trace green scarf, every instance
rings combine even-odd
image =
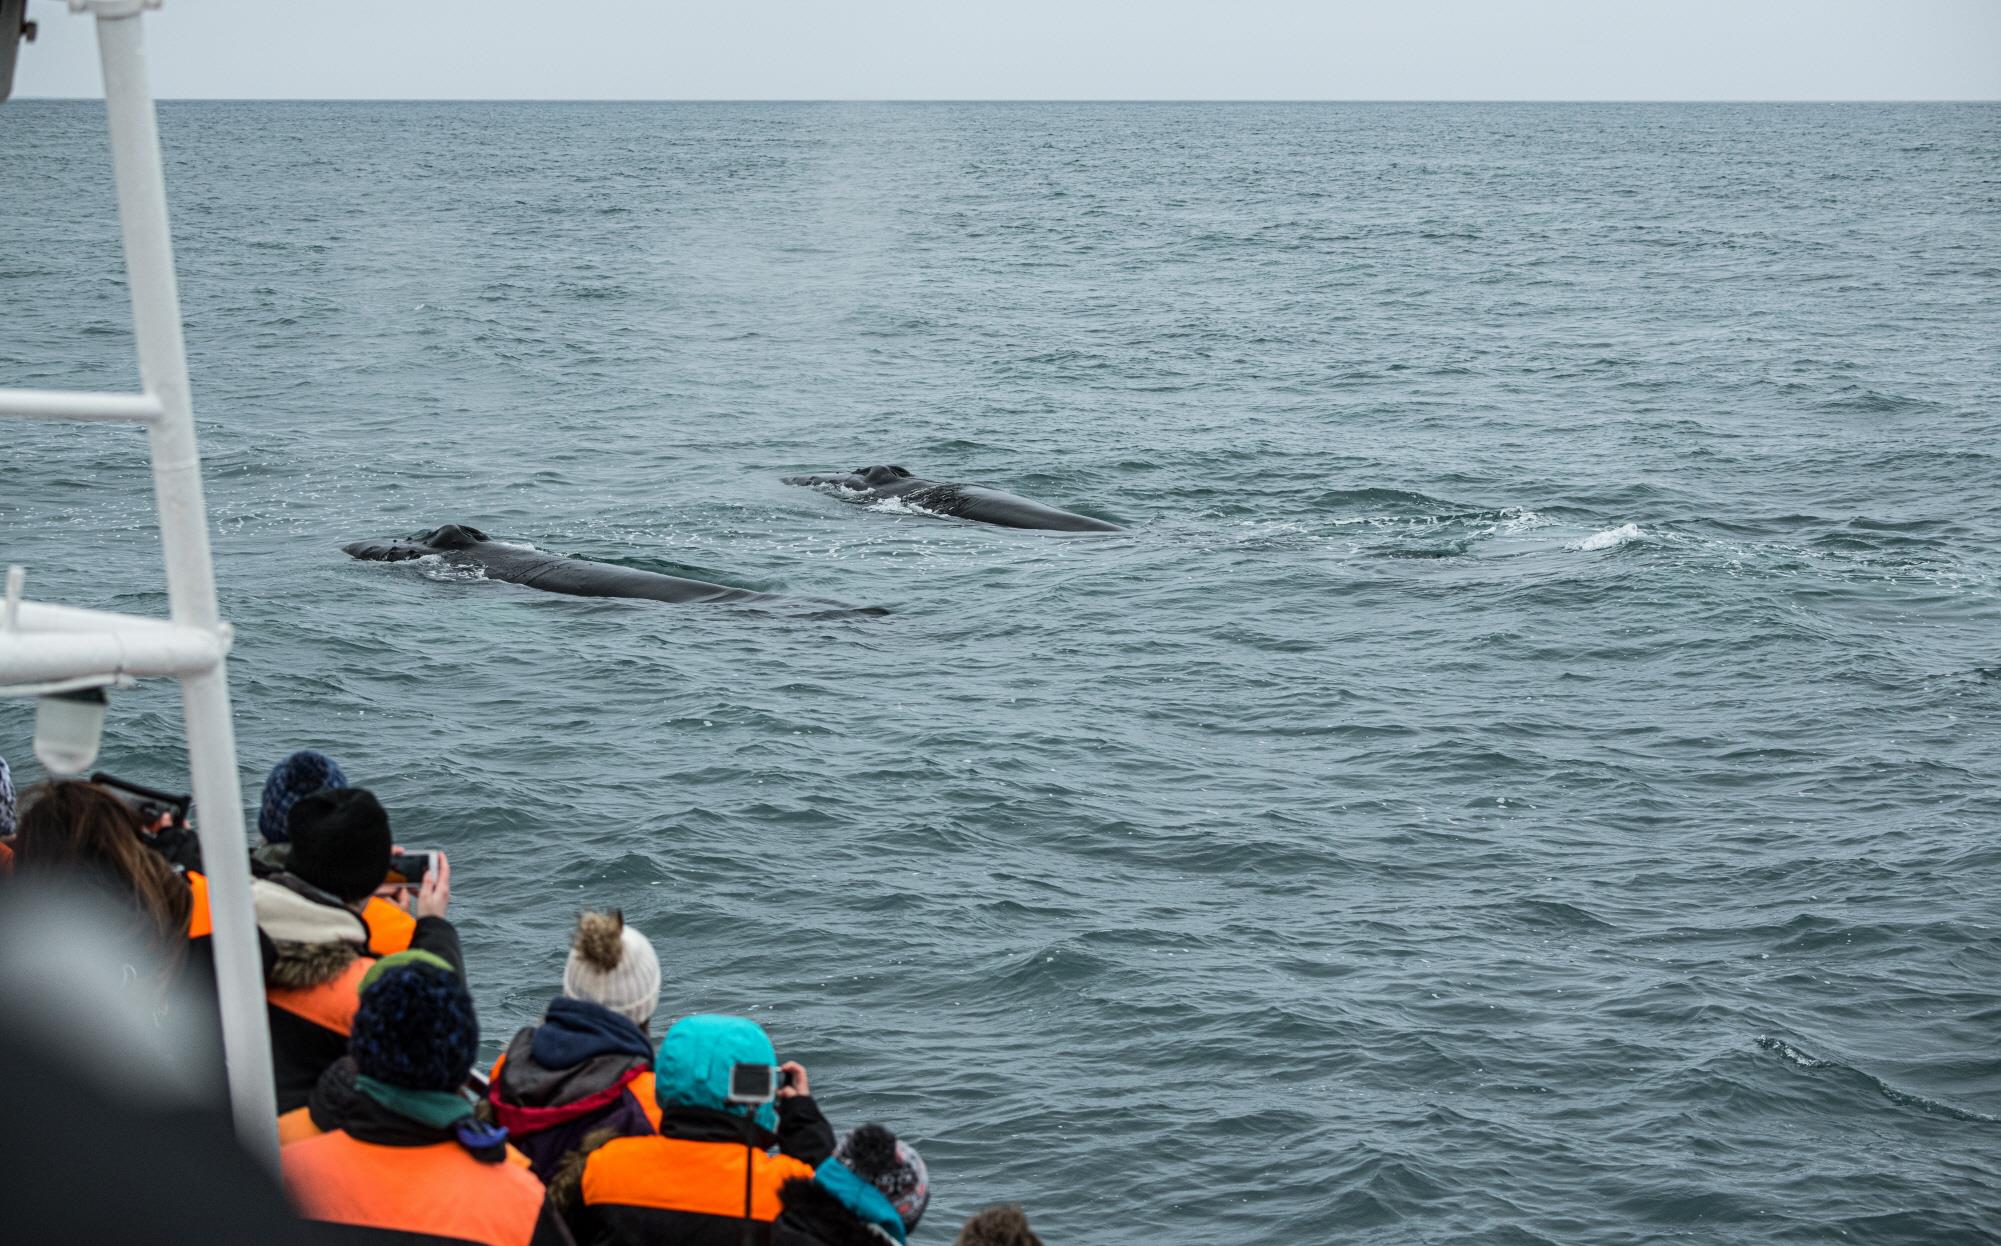
[[[458,1092],[411,1090],[386,1083],[365,1075],[356,1077],[356,1088],[382,1106],[413,1121],[439,1129],[450,1128],[473,1114],[472,1104]]]

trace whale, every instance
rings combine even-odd
[[[901,466],[878,465],[843,474],[797,475],[782,478],[785,484],[832,487],[864,495],[860,500],[899,498],[926,511],[1013,528],[1079,532],[1118,532],[1126,529],[1108,521],[1054,507],[996,489],[977,485],[935,482],[916,476]]]
[[[854,607],[836,602],[794,598],[544,552],[530,547],[492,540],[478,528],[449,523],[415,537],[357,541],[343,546],[343,552],[359,560],[396,562],[435,557],[452,566],[479,568],[488,579],[510,582],[553,593],[576,596],[642,599],[678,603],[723,603],[782,608],[803,603],[831,607],[808,616],[820,618],[886,615],[887,611],[878,607]]]

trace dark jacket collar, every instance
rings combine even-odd
[[[627,1017],[599,1004],[560,996],[550,1001],[543,1023],[535,1028],[530,1051],[535,1063],[549,1070],[566,1069],[602,1055],[620,1054],[638,1057],[650,1067],[654,1050],[644,1030]]]
[[[747,1118],[716,1110],[683,1106],[667,1106],[663,1112],[659,1129],[660,1136],[695,1142],[728,1142],[768,1150],[781,1142],[777,1135],[757,1125]]]
[[[458,1140],[455,1130],[425,1125],[396,1113],[361,1092],[356,1085],[357,1071],[351,1057],[344,1057],[326,1069],[314,1088],[307,1106],[311,1120],[323,1133],[341,1130],[360,1141],[390,1146],[414,1147]]]

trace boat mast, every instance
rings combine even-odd
[[[169,602],[169,621],[19,602],[19,575],[11,575],[6,613],[0,621],[0,685],[100,687],[130,676],[176,677],[181,684],[188,759],[213,925],[213,947],[225,1058],[237,1133],[245,1148],[276,1171],[277,1155],[275,1097],[260,957],[249,890],[250,877],[225,659],[233,634],[219,614],[182,332],[154,104],[147,79],[141,13],[161,0],[68,0],[70,11],[95,17],[143,395],[0,390],[0,417],[136,422],[147,427]]]

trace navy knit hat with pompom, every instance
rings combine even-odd
[[[348,786],[348,781],[338,764],[325,754],[311,750],[300,750],[289,755],[270,770],[264,785],[258,819],[258,831],[266,843],[283,843],[289,839],[288,818],[293,805],[306,796],[324,789],[340,789]]]
[[[460,978],[432,954],[406,951],[378,962],[365,980],[349,1041],[349,1050],[359,1073],[399,1088],[424,1091],[454,1091],[463,1085],[476,1059],[479,1031],[472,998]]]

